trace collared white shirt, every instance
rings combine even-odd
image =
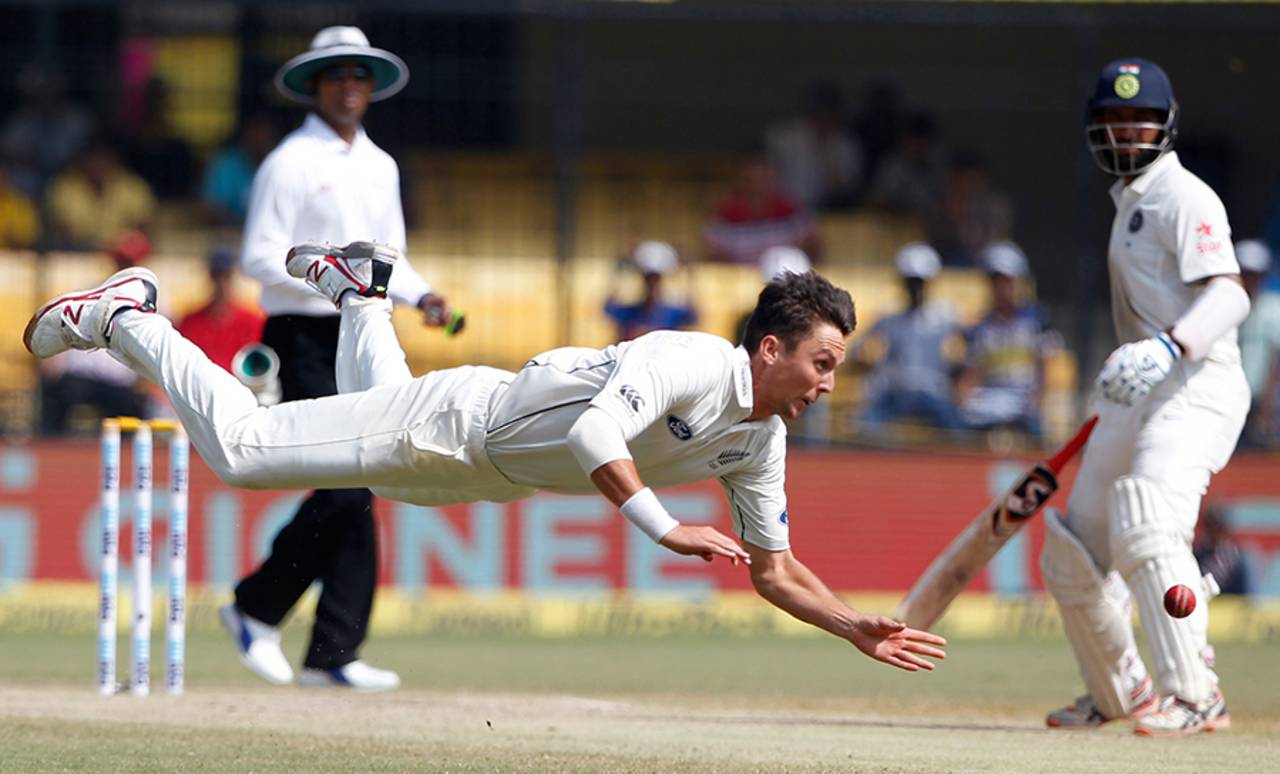
[[[301,127],[289,134],[265,159],[254,177],[241,256],[241,270],[264,285],[259,303],[268,315],[294,314],[328,316],[338,314],[331,301],[300,280],[287,275],[284,259],[290,247],[302,242],[322,241],[342,245],[359,240],[383,242],[404,251],[406,242],[398,168],[393,158],[373,143],[361,127],[350,145],[315,113],[308,113]],[[389,296],[397,302],[414,306],[431,288],[405,260],[394,268],[388,290]]]
[[[491,461],[511,482],[544,490],[568,493],[592,493],[597,491],[565,442],[570,428],[589,406],[603,410],[621,426],[642,482],[657,489],[717,477],[728,496],[735,531],[743,540],[766,550],[782,550],[790,547],[785,491],[785,425],[779,417],[747,422],[753,407],[751,368],[746,351],[717,336],[693,332],[659,331],[601,349],[565,347],[536,356],[520,371],[490,413],[485,446]]]
[[[1148,338],[1170,327],[1185,313],[1201,290],[1192,283],[1217,275],[1239,274],[1239,267],[1235,257],[1227,215],[1219,197],[1210,187],[1181,165],[1175,152],[1168,152],[1127,186],[1120,179],[1110,188],[1117,209],[1111,232],[1109,255],[1113,319],[1120,343]],[[1238,337],[1234,329],[1214,342],[1207,359],[1220,362],[1239,363]]]

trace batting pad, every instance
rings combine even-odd
[[[1217,685],[1217,677],[1201,655],[1207,653],[1208,597],[1188,539],[1179,528],[1177,515],[1154,481],[1136,476],[1127,476],[1116,480],[1112,494],[1111,549],[1116,568],[1124,577],[1136,602],[1152,654],[1158,683],[1162,692],[1193,702],[1207,701]],[[1164,591],[1176,584],[1184,584],[1197,591],[1197,605],[1189,617],[1176,619],[1168,615],[1163,606]]]
[[[1131,696],[1146,678],[1146,670],[1137,652],[1125,595],[1109,587],[1082,543],[1069,530],[1056,510],[1048,509],[1045,514],[1046,536],[1041,556],[1041,568],[1045,585],[1057,602],[1067,638],[1071,645],[1087,690],[1099,710],[1109,719],[1127,716],[1130,710]]]

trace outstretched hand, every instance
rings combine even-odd
[[[920,656],[926,656],[937,659],[945,659],[945,638],[925,631],[911,628],[886,616],[866,616],[858,621],[848,639],[861,651],[874,659],[907,671],[934,670],[935,664]]]
[[[700,526],[680,525],[671,530],[659,541],[661,545],[679,554],[699,556],[709,563],[717,555],[729,558],[735,566],[741,563],[750,564],[751,560],[749,555],[734,539],[709,526]]]
[[[448,322],[451,310],[445,297],[435,293],[427,293],[419,300],[418,309],[422,312],[424,324],[431,327],[442,327]]]

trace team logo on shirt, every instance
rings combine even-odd
[[[1128,229],[1129,233],[1135,233],[1141,229],[1144,219],[1141,211],[1135,211],[1129,220]]]
[[[713,460],[709,464],[710,469],[715,470],[740,461],[750,456],[750,452],[746,450],[736,449],[729,449],[723,451]]]
[[[643,399],[635,388],[629,385],[623,385],[619,386],[619,392],[625,402],[629,405],[633,412],[639,413],[644,403]]]
[[[686,441],[692,438],[693,432],[689,425],[682,419],[674,415],[667,416],[667,425],[672,434],[680,441]]]
[[[784,510],[779,517],[779,522],[784,525],[788,525],[789,521],[788,512]]]

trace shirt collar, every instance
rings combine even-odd
[[[1126,191],[1131,192],[1134,197],[1139,197],[1147,193],[1161,178],[1180,165],[1175,151],[1168,151],[1158,159],[1144,172],[1136,177],[1133,182],[1126,186],[1122,178],[1117,180],[1111,188],[1111,194],[1114,201],[1118,204]]]
[[[309,111],[304,121],[303,128],[306,133],[319,139],[326,147],[342,151],[354,150],[365,142],[367,136],[362,126],[358,127],[352,143],[348,145],[337,133],[334,129],[317,114]]]
[[[753,385],[750,362],[750,357],[744,347],[739,346],[734,349],[732,357],[732,378],[736,399],[740,407],[749,411],[754,408],[753,394]]]

